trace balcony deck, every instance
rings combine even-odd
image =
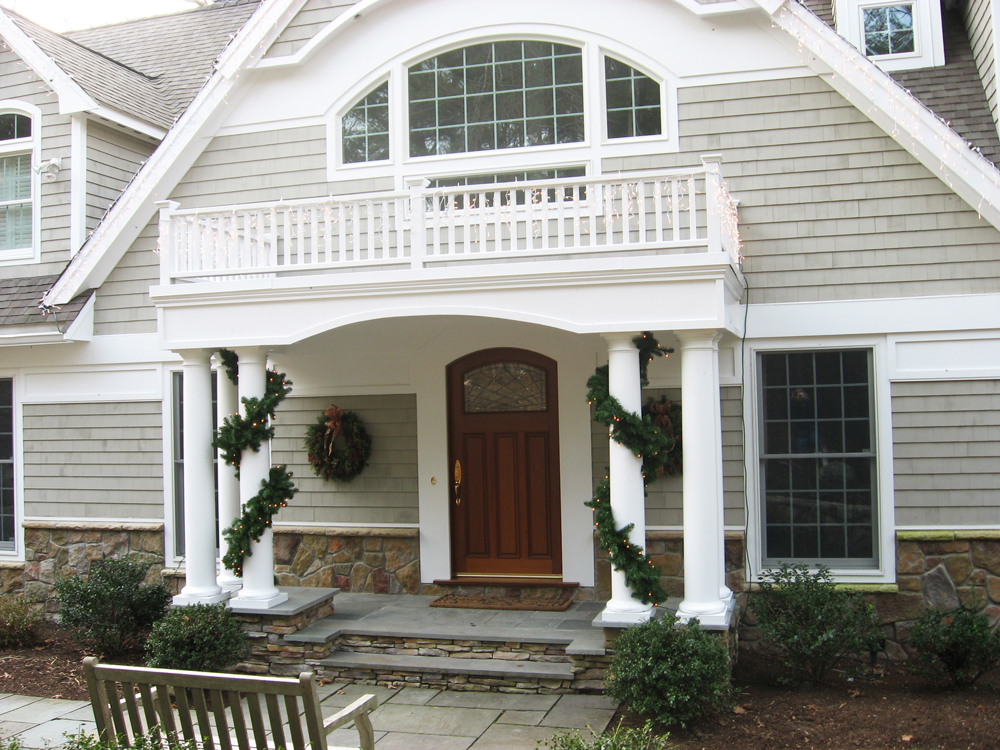
[[[732,266],[739,267],[741,252],[736,208],[721,177],[718,157],[704,156],[703,168],[615,175],[596,179],[567,179],[539,182],[432,188],[422,179],[412,181],[408,192],[343,196],[274,203],[186,209],[173,202],[160,203],[161,285],[225,281],[333,274],[348,271],[405,270],[418,277],[428,268],[446,268],[458,278],[471,266],[500,263],[527,263],[542,260],[580,261],[617,255],[669,255],[726,253]]]

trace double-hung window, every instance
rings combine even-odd
[[[761,390],[761,454],[763,557],[765,566],[786,560],[841,567],[874,567],[877,563],[876,467],[872,351],[863,349],[763,353],[759,355]]]
[[[33,146],[32,119],[25,114],[13,113],[0,113],[0,260],[31,257],[33,245]]]

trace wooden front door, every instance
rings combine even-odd
[[[556,363],[547,357],[521,349],[506,348],[480,351],[457,360],[448,367],[449,465],[453,567],[455,576],[544,577],[561,578],[561,556],[557,387]]]

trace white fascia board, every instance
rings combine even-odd
[[[165,199],[194,162],[207,140],[212,117],[226,104],[234,90],[243,80],[235,74],[252,66],[253,61],[263,53],[293,17],[306,0],[265,0],[240,31],[220,58],[216,72],[195,98],[177,123],[167,134],[110,211],[43,299],[49,305],[65,304],[82,290],[100,286],[147,224],[156,209],[155,202]]]
[[[66,343],[63,333],[59,331],[55,324],[48,324],[42,325],[34,324],[30,326],[15,326],[5,327],[0,334],[0,347],[11,346],[21,346]]]
[[[91,97],[23,32],[6,13],[0,10],[0,35],[15,54],[52,88],[58,96],[60,114],[70,114],[90,110],[98,106],[97,102]]]
[[[791,35],[803,51],[806,64],[940,179],[995,227],[1000,228],[1000,171],[980,154],[971,149],[963,138],[954,131],[935,114],[806,8],[794,0],[786,0],[772,19],[774,24]]]
[[[161,142],[166,135],[167,131],[146,121],[120,111],[115,108],[104,105],[98,105],[88,111],[96,117],[102,118],[126,128],[137,132]]]
[[[97,295],[92,293],[89,299],[73,321],[65,330],[64,337],[67,341],[91,341],[94,335],[94,315],[95,303]]]

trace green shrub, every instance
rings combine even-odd
[[[675,617],[665,616],[624,630],[615,643],[616,654],[609,667],[605,687],[606,693],[636,713],[649,716],[661,724],[682,726],[715,710],[728,707],[730,700],[730,668],[727,650],[715,635],[701,629],[697,620],[691,620],[687,625],[679,626]]]
[[[882,636],[874,620],[873,608],[856,594],[835,587],[828,568],[822,566],[812,572],[806,564],[793,565],[785,564],[766,573],[758,591],[751,594],[749,606],[757,617],[762,640],[780,651],[786,672],[779,677],[784,682],[821,682],[835,665],[845,658],[863,654],[879,649]]]
[[[7,649],[33,645],[37,639],[35,629],[41,618],[21,597],[12,595],[2,595],[0,599],[0,649]]]
[[[61,622],[76,629],[83,641],[106,656],[131,651],[138,646],[141,635],[163,616],[172,597],[165,584],[143,584],[148,565],[128,558],[96,561],[86,580],[76,575],[58,580],[55,585]]]
[[[186,750],[197,750],[197,743],[192,740],[185,740],[176,736],[171,736],[172,742],[165,742],[165,734],[155,727],[151,732],[133,737],[128,746],[130,750]],[[102,742],[97,736],[81,731],[76,734],[64,733],[65,742],[59,746],[57,750],[119,750],[127,745],[122,741],[111,743]],[[0,750],[21,750],[20,747],[5,748],[0,745]],[[123,739],[120,735],[119,740]]]
[[[250,652],[249,637],[242,629],[238,620],[224,604],[211,605],[197,605],[175,608],[156,624],[146,643],[147,666],[161,668],[219,672],[248,657]]]
[[[668,742],[668,735],[659,736],[654,732],[652,722],[647,721],[642,728],[630,728],[618,727],[610,732],[598,735],[591,741],[585,741],[578,730],[560,733],[549,739],[537,743],[536,747],[552,750],[671,750],[674,746]]]
[[[936,681],[943,682],[950,679],[953,685],[961,687],[972,685],[983,675],[1000,664],[1000,629],[991,631],[987,615],[963,606],[950,610],[930,610],[923,613],[911,630],[909,644],[919,652],[910,668],[915,672]]]

